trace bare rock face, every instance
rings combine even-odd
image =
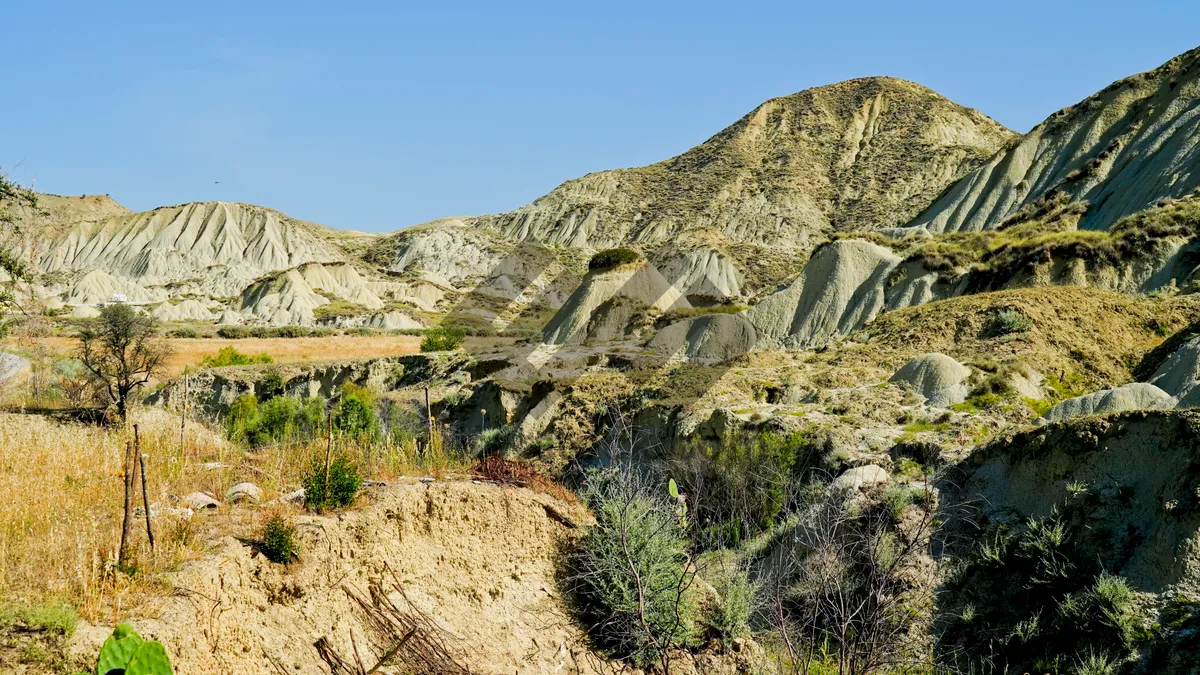
[[[1149,383],[1180,399],[1180,407],[1194,407],[1200,398],[1200,362],[1200,336],[1186,342],[1170,355],[1150,378]]]
[[[1065,193],[1073,201],[1088,201],[1092,206],[1079,222],[1082,229],[1107,229],[1123,217],[1150,207],[1160,199],[1183,197],[1200,186],[1200,117],[1195,104],[1200,95],[1200,50],[1193,50],[1175,58],[1155,70],[1120,80],[1080,103],[1055,113],[1031,132],[962,179],[911,223],[934,232],[973,231],[996,228],[1005,218],[1053,193]]]
[[[217,296],[238,293],[244,285],[265,272],[284,269],[307,262],[341,260],[347,256],[330,240],[331,232],[317,225],[298,221],[267,208],[228,202],[199,202],[80,223],[52,238],[52,246],[40,246],[38,265],[45,272],[84,273],[96,270],[148,287],[197,279],[206,292]]]

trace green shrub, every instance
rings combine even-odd
[[[207,356],[202,359],[200,364],[201,368],[213,368],[229,366],[238,366],[273,363],[273,358],[265,353],[254,355],[246,355],[239,352],[232,346],[227,346],[220,349],[216,355]]]
[[[273,562],[283,564],[289,564],[299,558],[300,548],[295,538],[295,528],[287,523],[283,518],[276,516],[268,521],[262,531],[260,547],[263,555]]]
[[[746,540],[774,526],[788,506],[790,485],[831,461],[806,433],[745,432],[726,436],[719,443],[711,444],[695,439],[677,448],[668,459],[669,471],[688,498],[694,521],[702,526],[692,534],[703,549],[736,547]]]
[[[263,337],[288,338],[294,338],[314,336],[314,330],[300,326],[291,325],[283,326],[271,327]]]
[[[271,371],[255,386],[256,394],[260,400],[266,401],[284,394],[285,384],[281,374],[276,371]]]
[[[990,321],[985,331],[985,337],[999,337],[1027,332],[1032,328],[1032,321],[1017,309],[1007,308],[998,311]]]
[[[245,394],[235,399],[225,420],[226,433],[230,439],[244,442],[256,447],[270,444],[303,440],[317,436],[323,428],[325,415],[323,402],[317,398],[302,399],[286,396],[276,396],[260,404],[254,394]]]
[[[220,326],[217,331],[218,336],[225,339],[243,339],[249,336],[250,332],[247,327],[235,325]]]
[[[597,520],[585,534],[573,559],[573,587],[585,620],[599,644],[643,668],[662,661],[665,651],[692,646],[696,642],[699,610],[690,586],[696,574],[688,554],[688,543],[679,519],[665,496],[666,490],[648,490],[627,476],[594,476],[590,501]]]
[[[170,335],[175,338],[194,339],[199,337],[199,333],[194,327],[181,327],[171,331]]]
[[[302,477],[302,486],[305,491],[305,504],[307,508],[319,511],[347,506],[354,501],[362,484],[362,480],[356,465],[343,455],[339,455],[331,460],[328,473],[328,480],[326,480],[325,462],[324,453],[318,453],[312,458],[309,468]]]
[[[638,251],[627,248],[612,248],[598,252],[589,260],[588,267],[590,271],[599,272],[640,261],[643,257]]]
[[[709,612],[706,622],[727,649],[734,639],[750,634],[750,621],[757,607],[758,586],[750,577],[747,570],[739,566],[722,568],[708,580],[717,593],[717,597]]]
[[[380,435],[380,423],[374,408],[374,397],[369,390],[347,383],[348,386],[343,386],[343,395],[333,409],[332,414],[333,428],[340,433],[364,441],[376,441]]]
[[[429,352],[450,351],[458,348],[464,341],[466,334],[464,329],[453,326],[438,326],[427,330],[420,346],[420,352]]]
[[[516,435],[517,427],[510,423],[503,426],[487,429],[476,438],[476,451],[481,456],[488,456],[500,453],[511,445]]]

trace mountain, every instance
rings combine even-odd
[[[475,218],[472,222],[515,238],[563,245],[602,248],[629,242],[652,244],[668,241],[688,230],[712,229],[735,242],[808,248],[831,230],[875,229],[904,224],[929,204],[951,182],[982,163],[1016,135],[981,113],[954,103],[920,85],[893,78],[877,77],[851,80],[769,100],[705,142],[676,157],[646,167],[598,172],[564,183],[546,195],[513,212]]]
[[[448,282],[474,284],[486,280],[497,258],[495,237],[591,250],[629,244],[640,248],[670,282],[701,304],[757,297],[795,276],[808,254],[834,230],[873,230],[903,225],[933,201],[950,183],[980,165],[1017,135],[986,116],[952,102],[922,86],[894,78],[875,77],[819,87],[767,101],[702,144],[674,158],[645,167],[597,172],[565,183],[530,204],[508,213],[434,221],[377,241],[372,258],[397,274],[412,269],[437,270]],[[470,226],[490,235],[489,243],[462,234]]]
[[[1119,80],[1084,101],[1055,113],[1021,139],[955,184],[911,223],[934,232],[974,231],[999,227],[1007,217],[1059,195],[1090,205],[1079,224],[1082,229],[1108,229],[1120,219],[1154,205],[1163,198],[1180,198],[1200,187],[1200,48],[1184,53],[1156,69]]]

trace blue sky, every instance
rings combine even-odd
[[[1086,97],[1115,79],[1150,68],[1200,43],[1200,3],[1190,0],[1155,2],[752,2],[346,2],[67,2],[6,0],[2,9],[5,76],[0,114],[0,167],[22,182],[58,194],[107,193],[133,210],[196,200],[220,199],[264,204],[298,217],[348,229],[390,231],[438,217],[502,211],[524,204],[572,177],[603,169],[647,164],[677,154],[709,137],[770,97],[859,76],[890,75],[919,82],[1022,133],[1056,110]]]

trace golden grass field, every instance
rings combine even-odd
[[[214,355],[222,348],[231,346],[244,354],[268,353],[276,363],[287,363],[352,359],[410,354],[418,352],[422,337],[405,335],[373,336],[344,335],[331,337],[226,339],[222,338],[162,338],[163,342],[170,346],[171,352],[160,377],[170,377],[180,374],[185,367],[197,365],[204,357]],[[16,346],[16,351],[36,345],[43,347],[56,356],[68,357],[77,349],[78,341],[72,337],[54,336],[5,340],[5,344]],[[512,338],[468,337],[463,344],[468,351],[485,349],[498,344],[512,343]]]
[[[118,571],[116,564],[123,508],[123,462],[125,445],[132,439],[132,427],[120,429],[60,421],[38,415],[0,413],[0,493],[7,497],[0,501],[0,605],[33,607],[54,603],[70,603],[87,620],[116,620],[141,607],[148,598],[170,591],[165,575],[187,561],[202,555],[216,534],[254,538],[267,518],[296,507],[274,506],[250,508],[223,504],[217,512],[194,515],[190,520],[165,515],[154,518],[156,545],[153,555],[147,546],[144,519],[135,520],[133,571]],[[162,409],[139,408],[131,414],[130,424],[137,424],[143,453],[147,454],[149,501],[166,506],[194,491],[208,491],[223,502],[226,489],[244,480],[264,488],[264,502],[299,487],[301,473],[315,455],[325,452],[324,438],[311,443],[249,451],[226,440],[219,430],[189,422],[181,444],[179,417]],[[362,468],[364,477],[386,481],[401,475],[441,475],[455,468],[436,447],[429,455],[419,457],[414,443],[398,446],[389,442],[366,449],[338,441],[335,452],[347,452]]]

